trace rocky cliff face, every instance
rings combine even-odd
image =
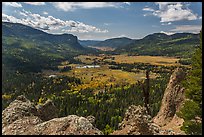
[[[179,118],[176,114],[177,110],[178,112],[183,103],[185,98],[184,91],[185,91],[183,87],[180,84],[181,80],[183,80],[185,76],[185,73],[179,68],[177,68],[171,76],[163,97],[160,110],[157,115],[153,118],[154,123],[155,123],[163,127],[164,126],[168,127],[169,124],[171,128],[174,124],[172,123],[175,123],[176,127],[177,127],[183,123],[183,120]]]
[[[185,77],[185,73],[179,68],[177,68],[173,73],[171,76],[163,97],[160,110],[157,115],[153,118],[152,119],[150,115],[148,115],[145,107],[138,106],[134,106],[134,105],[130,106],[126,112],[123,121],[119,125],[119,130],[114,131],[112,134],[115,135],[121,134],[128,135],[126,134],[135,135],[167,135],[186,134],[180,130],[181,125],[182,127],[183,120],[176,115],[176,113],[180,108],[184,100],[184,89],[180,84],[181,80]]]
[[[103,133],[92,125],[92,122],[93,124],[95,118],[92,116],[88,116],[87,118],[81,117],[74,115],[70,115],[66,117],[58,118],[57,117],[57,110],[51,100],[48,100],[45,104],[36,106],[23,96],[19,96],[18,98],[11,103],[10,104],[2,113],[2,134],[5,135],[87,135],[89,134],[94,135],[99,135],[103,134]]]

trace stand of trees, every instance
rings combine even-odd
[[[184,86],[186,87],[186,94],[185,94],[187,99],[183,107],[179,113],[177,114],[184,119],[184,122],[182,128],[181,126],[181,130],[185,131],[187,134],[196,135],[202,135],[202,31],[201,29],[200,36],[200,45],[197,49],[192,58],[192,68],[189,72],[189,74],[184,82]]]
[[[108,68],[113,69],[117,69],[130,72],[136,72],[136,73],[140,71],[138,70],[148,70],[155,73],[165,73],[172,72],[172,70],[173,70],[178,66],[161,66],[153,65],[146,63],[133,63],[135,64],[121,63],[111,62],[110,65],[113,65]],[[180,66],[185,70],[189,69],[188,68]],[[135,69],[137,70],[134,70]]]

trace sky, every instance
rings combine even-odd
[[[103,40],[111,38],[122,37],[128,37],[134,39],[140,39],[150,34],[157,33],[164,33],[168,35],[176,33],[188,32],[193,33],[197,33],[201,30],[202,24],[202,2],[2,2],[2,21],[6,22],[21,23],[43,31],[48,33],[55,34],[61,34],[65,33],[72,34],[76,36],[81,40]]]

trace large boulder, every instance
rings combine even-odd
[[[92,116],[86,117],[88,118],[81,117],[74,115],[68,115],[67,117],[57,118],[57,113],[56,115],[57,109],[54,105],[51,100],[46,101],[46,103],[42,105],[35,107],[36,106],[23,96],[18,96],[17,99],[10,103],[10,104],[2,113],[2,134],[5,135],[100,135],[104,133],[102,132],[93,126],[92,123],[94,123],[95,118]]]
[[[50,120],[54,118],[57,118],[58,116],[58,110],[52,101],[53,100],[48,99],[45,103],[41,105],[37,105],[36,107],[38,112],[38,115],[40,118],[41,119],[44,121],[46,121]]]
[[[75,115],[68,115],[70,116],[60,118],[56,118],[42,123],[35,126],[34,134],[43,135],[102,135],[103,133],[92,125],[86,118],[77,116]]]
[[[140,106],[131,105],[127,110],[124,117],[123,121],[119,124],[119,130],[114,131],[112,134],[115,135],[123,134],[124,135],[155,135],[159,133],[159,128],[156,124],[152,123],[151,119],[152,119],[150,115],[147,114],[147,112],[146,108],[139,105]]]
[[[2,115],[2,128],[3,128],[8,125],[19,119],[22,119],[23,117],[30,116],[37,116],[38,114],[37,110],[34,104],[32,103],[27,99],[24,96],[20,95],[22,96],[18,96],[14,101],[10,103],[8,107],[3,110]]]
[[[34,116],[30,116],[28,117],[24,117],[15,121],[7,126],[5,126],[2,130],[2,134],[5,135],[32,135],[34,132],[34,126],[43,122],[39,117]]]
[[[91,115],[87,116],[86,119],[88,119],[90,123],[94,124],[95,121],[95,117]]]

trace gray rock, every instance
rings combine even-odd
[[[101,131],[94,127],[93,126],[86,118],[77,116],[75,115],[69,115],[69,116],[61,118],[55,118],[51,120],[44,122],[35,126],[35,133],[37,133],[41,135],[90,135],[97,134],[99,135],[104,134]]]
[[[35,125],[40,124],[38,123],[42,123],[42,120],[39,118],[35,116],[31,116],[27,117],[24,117],[15,121],[11,124],[10,125],[3,128],[2,130],[2,134],[5,135],[30,135],[28,134],[32,133],[33,130]]]
[[[173,73],[171,76],[163,97],[160,110],[157,115],[153,118],[153,121],[159,125],[163,126],[167,124],[172,120],[175,115],[178,110],[179,112],[180,107],[181,107],[183,102],[184,102],[185,97],[184,93],[184,89],[180,84],[181,80],[184,79],[185,75],[185,74],[181,68],[177,68]]]
[[[101,135],[104,133],[99,130],[93,126],[91,122],[94,122],[95,118],[92,116],[88,116],[89,119],[82,117],[81,117],[74,115],[70,115],[66,117],[58,118],[54,118],[57,117],[57,109],[54,105],[51,100],[46,101],[46,103],[40,106],[35,107],[33,103],[32,103],[27,99],[23,96],[19,96],[17,99],[10,103],[10,104],[2,113],[2,134],[5,135]]]
[[[146,108],[139,105],[140,106],[131,105],[126,112],[123,120],[119,125],[120,130],[119,131],[115,131],[112,133],[113,135],[120,134],[138,135],[153,135],[157,133],[159,129],[156,128],[159,126],[150,125],[152,124],[150,120],[151,120],[151,116],[147,114],[147,112]]]
[[[93,124],[95,121],[95,117],[90,115],[90,116],[85,117],[89,120],[89,122]]]
[[[18,98],[17,96],[17,99],[10,103],[8,107],[3,110],[2,115],[2,128],[6,126],[7,125],[11,124],[13,122],[26,116],[36,116],[38,115],[37,110],[34,105],[33,103],[32,103],[27,99],[23,96],[19,96]]]
[[[59,117],[58,116],[58,110],[52,101],[53,100],[49,100],[49,99],[42,105],[40,105],[36,106],[38,112],[38,116],[44,121],[47,121],[51,119]]]

